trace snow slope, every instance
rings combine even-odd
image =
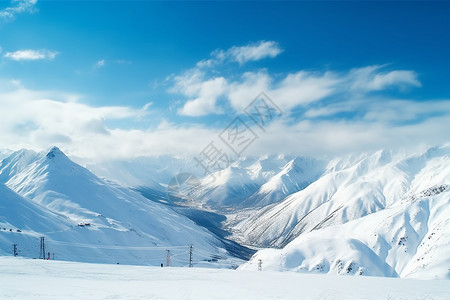
[[[16,235],[18,229],[27,230],[32,230],[31,225],[35,226],[45,231],[50,231],[54,228],[60,226],[60,223],[65,221],[65,217],[62,215],[56,214],[43,207],[42,206],[22,197],[10,189],[2,183],[0,183],[0,195],[1,199],[0,206],[0,230],[7,231],[12,230]]]
[[[338,274],[409,277],[425,279],[443,278],[450,279],[449,267],[450,263],[450,236],[449,232],[450,224],[449,209],[450,205],[448,189],[438,195],[419,197],[402,204],[367,216],[360,219],[343,224],[309,232],[299,236],[282,249],[261,250],[246,264],[242,268],[256,268],[258,259],[262,259],[267,269]]]
[[[288,197],[281,203],[266,208],[237,226],[246,241],[259,245],[281,247],[281,249],[260,250],[243,268],[256,268],[258,260],[262,259],[267,268],[274,270],[293,270],[303,272],[309,272],[428,278],[450,278],[450,146],[429,149],[424,153],[406,156],[396,155],[383,151],[370,155],[356,158],[334,161],[329,164],[327,173],[318,180],[303,190]]]
[[[225,249],[226,245],[209,231],[167,207],[151,201],[131,190],[100,179],[87,170],[74,163],[56,147],[46,154],[23,150],[14,153],[0,163],[0,223],[17,231],[0,230],[0,254],[11,253],[13,243],[18,244],[20,255],[30,257],[38,257],[40,252],[38,236],[45,236],[48,251],[55,254],[59,259],[92,262],[124,263],[158,265],[165,261],[166,249],[172,250],[172,265],[188,265],[188,245],[193,244],[196,250],[198,263],[207,260],[227,259],[230,255]],[[89,225],[79,227],[80,223]]]
[[[324,175],[303,190],[290,195],[278,204],[266,207],[261,210],[235,228],[251,244],[259,246],[282,247],[302,233],[332,225],[341,224],[384,209],[399,202],[409,194],[415,194],[439,184],[450,184],[450,164],[449,160],[450,146],[442,148],[433,148],[423,153],[410,156],[396,156],[387,151],[380,151],[374,154],[350,159],[346,158],[330,162]]]
[[[262,207],[282,200],[287,196],[303,189],[316,180],[321,176],[324,170],[324,163],[310,158],[305,158],[297,157],[286,164],[281,171],[272,177],[265,183],[252,195],[242,203],[242,207]]]
[[[137,299],[288,299],[437,299],[449,299],[450,291],[449,281],[441,280],[428,281],[372,277],[359,277],[308,275],[289,272],[283,273],[266,271],[258,272],[234,270],[218,270],[195,268],[162,268],[118,265],[106,265],[22,259],[1,257],[0,262],[2,269],[0,273],[0,299],[7,299]]]

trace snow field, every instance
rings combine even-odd
[[[58,299],[188,299],[450,299],[450,281],[442,280],[429,281],[425,280],[398,279],[377,277],[359,277],[305,274],[289,272],[253,271],[193,268],[167,268],[121,265],[77,263],[70,262],[48,261],[6,257],[0,257],[0,299]]]

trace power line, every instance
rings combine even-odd
[[[51,241],[50,240],[51,244],[58,245],[89,248],[103,249],[118,250],[137,250],[135,251],[144,250],[159,250],[169,247],[167,246],[124,246],[102,245],[97,245],[89,244],[75,243],[59,241]],[[171,249],[186,249],[187,246],[170,246]]]
[[[178,266],[193,267],[194,262],[194,249],[192,244],[181,246],[136,246],[134,247],[118,245],[98,245],[81,243],[66,241],[54,241],[46,237],[39,237],[40,243],[36,243],[21,245],[20,250],[20,255],[24,252],[26,257],[35,257],[41,259],[55,259],[57,251],[59,260],[78,260],[95,261],[98,259],[103,262],[109,262],[111,261],[125,263],[138,264],[145,261],[151,265],[155,264],[159,265],[161,261],[161,254],[166,254],[167,266]],[[196,252],[195,261],[204,257],[208,257],[212,254],[197,248]],[[19,255],[18,244],[15,249],[13,244],[13,254]],[[129,251],[127,257],[123,257],[123,250]],[[54,247],[59,250],[53,252],[48,250],[49,244],[53,251]],[[39,245],[39,256],[33,256],[38,250]],[[83,249],[92,250],[87,252]],[[64,247],[64,249],[59,249],[59,247]]]

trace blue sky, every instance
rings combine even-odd
[[[391,147],[412,147],[449,142],[450,108],[450,2],[339,2],[243,2],[65,1],[0,1],[0,101],[3,118],[0,131],[1,148],[17,149],[22,147],[42,149],[57,145],[72,155],[92,157],[115,157],[148,155],[198,153],[224,129],[261,92],[265,92],[283,111],[282,116],[257,133],[259,138],[248,150],[247,155],[286,152],[308,155],[329,155]]]

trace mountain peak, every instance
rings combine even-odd
[[[52,159],[59,156],[65,156],[65,155],[58,147],[54,146],[47,154],[46,157],[50,159]]]

